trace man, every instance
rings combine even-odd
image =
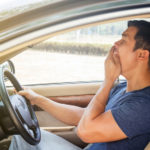
[[[77,126],[77,135],[85,142],[90,143],[94,143],[85,149],[92,150],[143,150],[149,141],[150,139],[150,70],[150,29],[150,23],[145,21],[129,21],[127,30],[123,32],[121,40],[117,41],[112,48],[109,53],[106,59],[105,64],[105,77],[104,82],[94,97],[86,108],[84,108],[62,104],[55,102],[35,93],[30,90],[25,90],[18,93],[28,98],[32,103],[40,107],[54,116],[58,119],[68,124],[75,125]],[[52,143],[49,134],[44,132],[41,143],[37,145],[35,149],[41,149],[45,150],[52,149],[62,150],[66,149],[71,150],[76,150],[81,149],[73,145],[67,144],[63,147],[61,144],[60,148],[57,143],[53,145],[57,147],[52,147],[51,146]],[[10,149],[11,150],[14,148],[16,150],[20,148],[22,150],[26,149],[27,150],[32,148],[25,144],[20,144],[27,146],[23,149],[22,146],[14,147],[18,144],[23,143],[17,136],[13,140]],[[112,89],[115,81],[119,76],[121,74],[126,78],[127,82],[120,84]],[[47,148],[45,147],[43,141],[47,139]]]

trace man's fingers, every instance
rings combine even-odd
[[[115,52],[116,49],[114,45],[110,50],[108,55],[108,59],[112,59],[114,62],[114,60],[113,56],[116,51]]]
[[[113,57],[115,64],[120,64],[120,58],[117,51],[114,51],[113,56]]]
[[[110,59],[116,64],[120,63],[120,60],[117,49],[115,46],[113,46],[110,51],[109,54],[109,59]]]
[[[108,57],[111,57],[113,54],[115,47],[113,46],[110,50],[108,54]]]
[[[26,92],[24,91],[19,91],[18,94],[24,96],[26,95]]]

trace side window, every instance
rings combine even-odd
[[[127,27],[127,23],[125,20],[120,22],[100,25],[83,29],[78,30],[63,34],[49,39],[30,48],[13,58],[12,61],[14,62],[16,70],[16,75],[22,84],[34,84],[55,83],[65,82],[94,81],[99,81],[104,79],[104,61],[107,54],[114,42],[121,38],[122,31]]]

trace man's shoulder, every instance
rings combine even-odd
[[[143,88],[138,90],[132,91],[128,93],[127,94],[132,97],[136,99],[138,99],[142,101],[144,100],[145,102],[145,100],[150,103],[150,86]]]
[[[129,92],[128,92],[130,96],[136,96],[134,97],[139,96],[145,97],[145,96],[150,98],[150,86],[148,86],[141,89],[137,90],[136,90]],[[112,91],[117,93],[118,92],[122,90],[125,92],[126,90],[127,84],[126,80],[125,82],[122,82],[120,83],[115,86],[114,87],[112,90]]]
[[[146,87],[142,89],[137,90],[129,92],[126,92],[126,90],[127,82],[124,82],[120,83],[113,88],[110,95],[111,98],[121,99],[123,103],[124,102],[129,102],[131,103],[135,101],[137,102],[138,101],[141,102],[139,103],[144,102],[145,104],[146,100],[149,105],[150,103],[150,86]]]

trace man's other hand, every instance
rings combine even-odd
[[[109,81],[113,82],[117,79],[121,72],[121,65],[118,51],[116,46],[113,46],[108,54],[108,55],[105,61],[105,80],[106,82]]]

